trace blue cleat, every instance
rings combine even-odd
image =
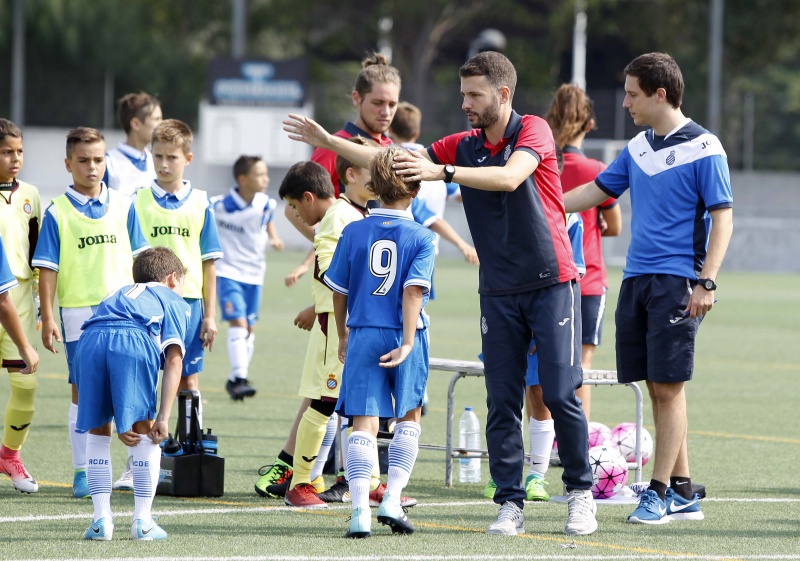
[[[657,525],[669,523],[670,518],[667,514],[667,508],[665,502],[661,500],[657,493],[653,490],[649,489],[641,495],[638,507],[634,511],[626,520],[630,523]]]
[[[692,499],[686,499],[674,492],[672,488],[668,488],[665,496],[665,500],[667,511],[667,517],[671,520],[675,521],[686,520],[703,520],[704,516],[699,504],[700,495],[695,493]]]
[[[369,507],[354,507],[352,510],[349,527],[345,537],[357,539],[366,538],[371,537],[371,515]]]
[[[141,519],[134,519],[131,530],[132,534],[132,539],[136,541],[147,541],[162,540],[167,538],[168,534],[153,520],[148,524]]]
[[[73,496],[76,498],[82,498],[90,496],[90,490],[87,481],[85,469],[80,469],[75,471],[73,482]]]
[[[384,525],[388,525],[391,529],[392,533],[411,534],[414,532],[414,527],[405,514],[405,510],[401,505],[399,497],[394,497],[387,493],[385,493],[377,512],[377,518],[380,523]]]
[[[113,535],[114,525],[111,519],[104,517],[92,522],[85,532],[84,537],[86,540],[107,541],[111,540]]]

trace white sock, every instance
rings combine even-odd
[[[133,459],[134,451],[134,447],[127,447],[126,445],[127,450],[128,460],[127,459],[126,470],[131,468]]]
[[[555,436],[554,425],[554,421],[551,419],[543,421],[539,421],[531,417],[529,420],[530,460],[530,467],[529,474],[535,474],[543,477],[548,470],[551,452]]]
[[[343,416],[339,416],[340,428],[339,426],[340,438],[342,469],[345,475],[345,479],[349,481],[349,477],[347,473],[347,461],[349,449],[349,437],[348,433],[349,425],[349,418]]]
[[[134,520],[141,519],[148,525],[152,520],[151,509],[160,473],[161,448],[146,435],[141,435],[141,441],[134,447],[133,473],[134,483]]]
[[[112,518],[110,502],[112,487],[111,444],[111,437],[89,434],[85,434],[86,445],[85,453],[88,458],[86,469],[87,482],[89,487],[94,508],[94,521],[98,520],[104,517]]]
[[[359,431],[353,431],[349,438],[347,470],[350,493],[353,507],[369,508],[369,502],[370,482],[375,459],[376,439],[370,433]]]
[[[255,332],[251,332],[246,341],[247,347],[247,362],[248,368],[252,359],[254,351]]]
[[[229,381],[234,381],[238,378],[247,378],[249,361],[248,352],[248,332],[247,328],[231,326],[228,330],[227,335],[227,348],[229,361],[231,369],[229,376]]]
[[[326,432],[319,450],[317,458],[310,474],[310,480],[313,481],[322,474],[325,465],[329,456],[330,450],[334,442],[338,424],[338,417],[336,413],[333,413],[330,418],[326,427]]]
[[[419,451],[419,439],[421,432],[421,427],[417,422],[405,421],[396,424],[393,437],[388,449],[389,461],[388,476],[386,494],[390,494],[399,499],[401,492],[407,485]]]
[[[76,432],[76,426],[78,415],[78,405],[71,402],[68,417],[68,426],[73,462],[73,469],[77,470],[86,468],[86,457],[87,433],[83,432]]]

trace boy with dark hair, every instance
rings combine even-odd
[[[277,201],[265,194],[269,183],[268,169],[264,161],[259,156],[240,156],[233,165],[233,173],[236,183],[227,195],[211,198],[211,204],[224,256],[216,262],[217,288],[223,319],[230,323],[227,332],[227,351],[231,369],[225,388],[233,401],[255,396],[256,390],[249,382],[248,369],[253,354],[255,334],[252,325],[257,321],[266,266],[266,249],[268,244],[279,252],[283,249],[283,242],[279,237],[273,220]]]
[[[91,316],[93,307],[98,305],[109,293],[132,282],[131,269],[133,258],[149,246],[142,234],[136,211],[131,200],[114,190],[109,190],[102,181],[106,163],[104,137],[95,128],[78,127],[67,134],[65,166],[74,179],[65,194],[55,198],[45,213],[32,264],[40,269],[39,289],[42,320],[42,342],[47,350],[56,353],[55,341],[61,342],[63,334],[72,395],[68,424],[74,468],[73,494],[76,498],[88,496],[90,491],[86,482],[86,433],[76,428],[78,410],[77,375],[74,364],[78,341],[81,336],[83,323]],[[57,291],[60,308],[61,329],[60,330],[52,308]]]
[[[379,522],[390,526],[393,533],[411,534],[414,530],[401,505],[401,492],[407,484],[418,453],[421,409],[428,372],[427,317],[423,312],[430,288],[434,257],[433,234],[427,229],[415,223],[408,208],[419,189],[419,182],[406,183],[393,172],[394,158],[403,148],[389,147],[378,151],[370,163],[370,190],[381,202],[381,208],[373,209],[367,219],[345,226],[324,281],[333,291],[334,312],[339,340],[339,359],[345,364],[337,412],[352,419],[353,430],[348,443],[347,470],[353,509],[347,537],[364,538],[371,535],[371,515],[369,509],[369,493],[376,453],[376,439],[380,417],[398,419],[389,451],[389,479],[377,515]]]
[[[94,508],[93,521],[83,536],[88,540],[111,541],[114,527],[110,503],[112,474],[110,450],[113,418],[120,440],[133,451],[134,506],[132,533],[133,540],[163,540],[168,534],[152,519],[151,508],[159,478],[161,450],[158,444],[168,436],[169,417],[180,381],[186,334],[191,310],[182,297],[185,268],[171,249],[159,247],[143,251],[133,263],[133,284],[123,287],[106,298],[82,327],[84,331],[77,348],[76,368],[79,381],[79,400],[83,404],[78,417],[78,428],[87,432],[87,475]],[[164,367],[160,407],[156,416],[158,374],[162,360]]]
[[[22,132],[13,122],[0,118],[0,233],[6,244],[8,261],[17,283],[5,295],[15,307],[27,340],[35,341],[38,313],[34,301],[34,294],[38,292],[38,270],[31,267],[31,259],[37,242],[41,220],[41,206],[38,190],[34,186],[17,179],[24,162]],[[38,491],[38,484],[22,464],[19,453],[27,437],[34,414],[34,402],[38,376],[33,372],[22,374],[26,364],[12,333],[0,327],[0,359],[9,376],[10,395],[5,410],[4,425],[0,450],[0,471],[10,476],[15,488],[23,492],[33,493]]]
[[[131,198],[140,189],[149,186],[156,177],[152,154],[147,147],[150,143],[153,130],[162,120],[162,112],[158,98],[143,92],[127,94],[118,100],[118,120],[126,135],[126,140],[113,149],[108,151],[105,181],[109,188],[115,189]]]

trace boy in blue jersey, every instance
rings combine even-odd
[[[422,401],[428,373],[427,318],[423,311],[429,292],[434,261],[433,233],[414,223],[408,208],[419,189],[419,182],[406,183],[394,174],[394,158],[403,148],[389,147],[378,151],[370,162],[371,190],[381,202],[381,208],[372,210],[368,217],[345,227],[324,280],[334,291],[334,312],[339,339],[339,358],[345,364],[337,412],[352,419],[353,430],[348,443],[347,472],[353,509],[347,537],[364,538],[371,535],[371,518],[369,508],[369,493],[380,416],[398,418],[389,452],[389,479],[377,515],[379,522],[390,526],[394,533],[411,533],[415,530],[401,507],[401,492],[408,482],[418,452]]]
[[[42,339],[44,348],[56,354],[55,341],[61,342],[63,335],[72,394],[68,425],[74,469],[73,494],[76,498],[89,496],[89,489],[86,483],[86,433],[76,428],[78,413],[77,375],[74,366],[77,344],[82,332],[82,325],[92,314],[96,306],[111,292],[132,282],[131,267],[134,257],[149,246],[142,233],[135,208],[129,198],[107,187],[102,181],[106,163],[106,146],[102,134],[95,129],[80,127],[70,131],[67,136],[65,164],[74,181],[65,194],[55,198],[45,213],[32,265],[40,269],[39,289],[42,321]],[[57,292],[59,298],[61,329],[55,319],[53,304]]]
[[[132,536],[133,540],[163,540],[168,535],[152,518],[151,509],[159,476],[161,451],[159,445],[168,435],[168,421],[181,377],[184,346],[191,309],[182,297],[185,267],[169,248],[159,247],[143,251],[133,263],[133,285],[123,287],[103,300],[83,326],[84,333],[78,344],[75,364],[78,375],[80,409],[77,425],[80,430],[87,431],[87,476],[94,508],[93,521],[85,533],[86,540],[111,541],[114,527],[110,503],[112,476],[110,450],[113,418],[121,442],[133,450],[134,506]],[[161,391],[161,403],[156,416],[158,376],[162,361],[164,372]]]
[[[236,184],[227,196],[218,196],[210,199],[224,256],[216,262],[217,288],[223,320],[230,322],[227,334],[227,351],[231,369],[225,388],[233,401],[255,396],[256,390],[248,381],[248,371],[254,348],[255,333],[252,325],[257,321],[266,266],[266,253],[267,245],[278,251],[282,251],[284,246],[279,236],[273,219],[277,201],[265,194],[269,183],[268,168],[260,157],[242,155],[236,161],[232,169]]]
[[[205,347],[211,350],[217,333],[215,318],[216,308],[216,272],[215,261],[223,257],[217,227],[206,192],[192,187],[191,183],[183,178],[185,168],[191,163],[193,135],[189,125],[174,119],[168,119],[160,123],[153,131],[152,148],[157,177],[150,187],[137,191],[135,204],[145,237],[153,247],[164,246],[173,250],[187,268],[183,296],[192,309],[180,389],[199,391],[198,374],[202,371]],[[191,418],[191,405],[187,399],[186,419]],[[202,405],[198,416],[202,427]],[[126,479],[124,474],[120,481]]]
[[[617,366],[619,382],[646,381],[651,399],[656,430],[656,449],[651,483],[627,522],[646,524],[664,524],[674,520],[703,520],[703,514],[691,484],[687,445],[688,424],[685,385],[693,376],[695,339],[701,320],[713,308],[717,277],[732,234],[732,197],[727,158],[718,138],[683,115],[681,105],[684,86],[681,70],[673,58],[666,53],[649,53],[635,58],[626,68],[624,104],[637,125],[652,127],[633,138],[614,161],[594,181],[564,195],[567,211],[580,211],[597,205],[609,196],[617,198],[630,188],[632,209],[631,237],[616,314]]]

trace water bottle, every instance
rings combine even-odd
[[[218,440],[216,435],[212,434],[211,428],[207,428],[207,433],[202,435],[202,441],[204,452],[207,454],[212,454],[216,455],[217,453]]]
[[[459,448],[464,449],[476,450],[481,448],[481,437],[480,424],[477,416],[471,407],[466,407],[464,412],[461,417],[459,424]],[[481,458],[459,458],[459,482],[466,483],[481,483]]]

